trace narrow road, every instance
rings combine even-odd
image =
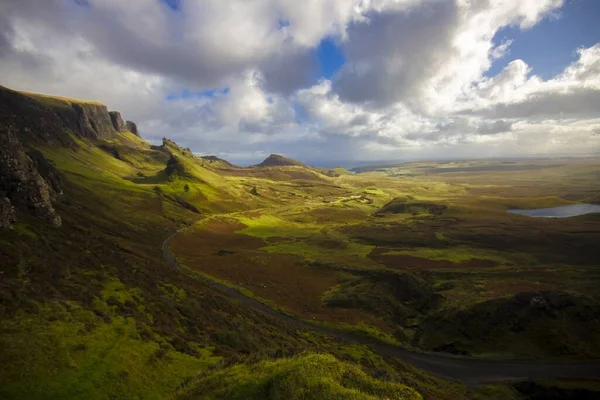
[[[251,307],[279,320],[299,328],[313,331],[349,342],[368,346],[380,354],[393,357],[410,364],[431,374],[457,381],[467,385],[476,385],[489,382],[516,381],[530,379],[543,379],[572,378],[577,379],[600,378],[600,361],[581,363],[537,363],[517,360],[513,361],[483,359],[434,353],[424,353],[408,350],[372,339],[355,335],[349,332],[328,328],[297,319],[272,308],[252,298],[247,297],[236,290],[204,276],[200,276],[208,285],[215,288],[246,305]],[[170,242],[186,227],[169,236],[163,243],[162,248],[164,260],[175,267],[184,268],[177,260],[170,250]]]

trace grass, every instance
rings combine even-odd
[[[504,264],[507,262],[504,258],[493,252],[483,250],[463,247],[454,246],[450,248],[443,248],[439,249],[435,248],[418,248],[407,250],[393,250],[382,254],[385,255],[402,255],[414,257],[425,258],[435,260],[444,260],[459,264],[474,259],[478,259],[494,261],[500,264]]]
[[[47,95],[41,94],[22,91],[19,91],[19,93],[36,100],[42,104],[53,107],[69,107],[73,104],[87,104],[99,106],[103,106],[105,105],[97,101],[79,100],[77,99],[64,97]]]
[[[139,398],[160,399],[167,397],[183,382],[219,361],[219,357],[214,357],[210,348],[198,348],[198,356],[192,356],[175,351],[167,342],[141,339],[134,318],[113,317],[109,322],[73,303],[48,303],[36,314],[19,313],[14,319],[3,321],[0,325],[0,340],[3,365],[0,377],[0,394],[5,398],[50,399],[54,398],[69,399]]]
[[[367,194],[379,196],[383,196],[387,194],[382,190],[377,188],[368,188],[364,190],[364,193]]]
[[[236,216],[236,219],[247,226],[236,232],[243,234],[263,239],[268,239],[272,237],[283,237],[306,238],[318,232],[319,228],[315,226],[293,222],[271,215],[266,215],[262,214],[256,217],[244,216]]]
[[[252,365],[236,365],[225,370],[207,374],[192,381],[186,389],[180,391],[178,398],[185,399],[198,399],[221,398],[250,400],[255,399],[320,399],[376,400],[382,398],[404,400],[423,399],[419,393],[404,385],[375,379],[369,376],[358,367],[338,360],[331,355],[317,354],[309,354],[303,356],[273,361],[262,361]]]
[[[340,235],[326,234],[328,235],[318,235],[311,237],[309,241],[302,241],[291,243],[282,243],[266,246],[260,249],[272,253],[279,253],[299,255],[310,261],[320,261],[322,262],[334,260],[340,257],[357,257],[362,259],[366,258],[375,246],[366,245],[346,240]]]
[[[28,236],[29,237],[33,239],[37,239],[37,236],[35,232],[30,229],[27,225],[18,223],[12,226],[13,230],[20,235]]]

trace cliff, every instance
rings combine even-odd
[[[66,146],[72,145],[73,141],[69,134],[65,129],[84,139],[103,140],[114,138],[118,132],[123,132],[128,130],[119,113],[115,112],[110,113],[105,105],[95,102],[87,102],[71,99],[19,92],[8,89],[0,86],[0,116],[2,125],[8,125],[18,133],[19,137],[23,136],[27,139],[38,143],[59,144]]]
[[[109,112],[106,106],[100,103],[75,100],[14,91],[0,86],[0,227],[8,227],[17,217],[19,212],[29,213],[45,220],[56,226],[61,226],[61,219],[53,207],[53,202],[62,192],[60,175],[53,166],[38,149],[58,146],[77,149],[76,137],[90,141],[98,141],[115,138],[118,133],[130,130],[118,112]]]
[[[137,125],[134,122],[130,121],[126,121],[126,126],[128,131],[134,134],[139,137],[140,136],[139,133]]]
[[[128,129],[119,112],[115,111],[110,111],[109,114],[113,127],[117,132],[126,132],[129,130]]]

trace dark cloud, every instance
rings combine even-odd
[[[394,12],[372,13],[368,22],[357,22],[348,27],[348,40],[343,44],[347,62],[335,79],[333,88],[344,100],[355,102],[365,102],[370,101],[387,104],[399,101],[410,103],[413,99],[418,99],[423,82],[434,75],[443,64],[452,48],[454,33],[458,26],[458,11],[455,3],[445,1],[432,3],[408,12]]]
[[[484,135],[491,135],[508,132],[512,130],[513,123],[503,120],[499,120],[494,122],[490,123],[483,122],[477,129],[477,133]]]
[[[556,91],[552,92],[542,92],[531,95],[526,99],[522,101],[508,104],[504,103],[500,103],[485,109],[468,111],[463,114],[477,115],[493,119],[559,119],[582,118],[596,118],[600,117],[600,89],[581,87],[577,87],[565,92]]]
[[[313,54],[305,49],[299,49],[292,47],[287,47],[262,63],[259,67],[265,79],[265,90],[286,95],[290,95],[296,90],[309,85],[314,79],[318,72],[318,63]]]
[[[123,5],[122,9],[100,3],[92,3],[85,7],[57,0],[38,1],[34,0],[5,0],[5,4],[0,5],[3,16],[0,21],[0,52],[8,42],[6,32],[10,32],[10,17],[24,19],[51,32],[56,46],[77,36],[84,39],[96,55],[114,63],[143,73],[156,74],[192,88],[208,89],[222,85],[223,81],[250,68],[260,69],[264,73],[266,89],[274,92],[287,94],[310,83],[315,74],[317,63],[308,47],[295,44],[293,40],[277,40],[277,35],[284,35],[275,29],[270,44],[261,43],[258,36],[249,40],[252,45],[257,46],[256,51],[246,50],[244,44],[237,43],[227,31],[230,27],[215,25],[215,33],[197,28],[205,25],[209,19],[198,21],[196,26],[178,14],[154,5],[143,6],[143,2],[135,0]],[[143,18],[136,19],[135,11],[147,11]],[[214,36],[214,40],[209,40],[206,36]],[[278,25],[275,19],[271,24]]]

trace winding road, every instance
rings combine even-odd
[[[215,288],[246,305],[281,321],[299,328],[313,331],[352,343],[369,346],[375,351],[382,355],[394,357],[415,367],[434,375],[460,382],[467,385],[476,385],[484,383],[511,381],[518,381],[530,379],[545,379],[568,378],[579,379],[600,378],[600,361],[581,363],[537,363],[529,361],[511,360],[496,360],[412,351],[348,332],[325,327],[294,318],[254,299],[246,296],[234,289],[204,276],[200,275],[207,285]],[[177,260],[170,250],[170,242],[180,233],[188,227],[179,230],[167,238],[162,245],[163,256],[166,262],[176,267],[185,268]]]

